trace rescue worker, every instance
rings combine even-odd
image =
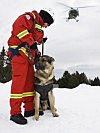
[[[27,119],[25,117],[33,116],[34,114],[34,103],[33,105],[34,97],[34,66],[33,68],[35,58],[39,55],[39,51],[38,50],[37,45],[39,45],[47,40],[47,38],[42,38],[44,37],[44,33],[42,29],[42,27],[46,28],[51,25],[54,21],[53,16],[48,12],[51,10],[45,11],[47,10],[40,10],[39,14],[38,12],[34,10],[35,11],[29,12],[28,12],[19,16],[15,21],[12,28],[12,32],[11,36],[8,41],[8,45],[9,47],[8,52],[8,56],[11,58],[12,62],[12,83],[11,87],[10,104],[11,109],[10,112],[11,115],[9,119],[18,124],[25,124],[27,123]],[[21,111],[22,103],[24,103],[24,117],[22,114],[22,109]],[[42,113],[44,112],[40,112],[40,115],[44,114]]]

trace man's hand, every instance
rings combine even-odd
[[[39,51],[38,50],[37,57],[40,57],[41,56],[41,52]]]
[[[34,50],[38,49],[37,46],[37,42],[34,43],[34,44],[30,46],[30,49]]]
[[[45,38],[44,37],[42,41],[43,41],[44,44],[46,42],[48,38],[46,37]]]

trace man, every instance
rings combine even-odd
[[[12,83],[11,87],[10,104],[11,109],[10,114],[11,114],[10,119],[11,120],[16,123],[19,124],[26,124],[28,120],[23,117],[27,117],[34,115],[34,106],[33,102],[34,98],[34,84],[33,86],[34,80],[34,69],[33,64],[34,66],[34,61],[39,52],[38,53],[37,45],[41,44],[43,40],[45,42],[47,38],[43,38],[44,34],[42,28],[43,27],[47,28],[49,26],[54,22],[52,15],[50,15],[49,11],[42,10],[38,13],[34,9],[34,11],[23,14],[16,19],[13,25],[12,33],[10,39],[9,37],[8,43],[9,47],[8,54],[12,60]],[[21,113],[21,106],[23,102],[24,104],[24,116]],[[43,112],[40,112],[40,115],[42,115]]]

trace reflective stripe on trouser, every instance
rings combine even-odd
[[[15,99],[19,99],[20,97],[20,99],[24,97],[25,99],[25,97],[34,96],[34,92],[26,92],[22,94],[12,94],[11,93],[10,98]]]
[[[22,113],[21,112],[21,105],[23,101],[24,105],[25,111],[28,111],[33,110],[34,106],[33,102],[34,98],[34,88],[33,84],[34,80],[34,72],[33,65],[31,64],[25,59],[21,56],[15,56],[12,61],[12,79],[11,94],[10,101],[11,111],[11,115],[18,114]]]

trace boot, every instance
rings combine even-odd
[[[36,115],[35,114],[35,109],[34,109],[30,111],[25,111],[24,113],[24,117],[28,117]],[[39,115],[43,116],[42,115],[45,113],[43,111],[39,111]]]
[[[45,115],[44,114],[44,113],[41,109],[39,112],[39,116]]]
[[[30,110],[32,111],[25,111],[24,113],[24,117],[29,117],[34,116],[35,112],[35,110]]]
[[[13,115],[10,117],[10,121],[11,120],[16,123],[19,124],[23,125],[26,124],[27,124],[27,119],[24,118],[22,114],[15,114],[17,115]]]

